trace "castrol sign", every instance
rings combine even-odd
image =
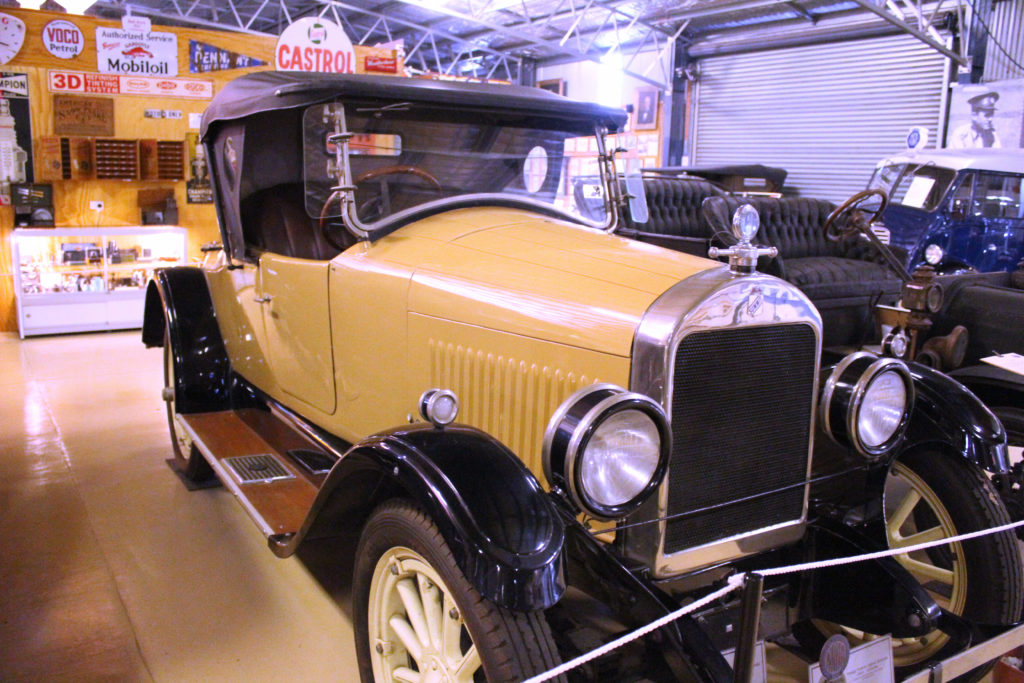
[[[42,32],[43,44],[49,53],[61,59],[72,59],[81,53],[85,44],[85,39],[81,30],[74,24],[65,20],[54,20],[45,25]]]
[[[355,53],[351,42],[340,26],[327,19],[308,17],[294,22],[283,31],[277,43],[275,54],[275,62],[277,70],[286,70],[337,73],[355,73]]]

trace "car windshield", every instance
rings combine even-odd
[[[883,189],[888,193],[890,202],[927,211],[931,211],[937,208],[954,180],[956,172],[950,169],[928,164],[900,163],[889,163],[877,168],[869,184],[869,188]]]
[[[432,210],[463,205],[522,205],[569,218],[596,227],[606,222],[606,211],[573,196],[574,184],[568,181],[570,160],[575,173],[587,172],[600,177],[597,145],[579,144],[579,121],[569,125],[556,119],[446,108],[418,103],[394,103],[382,107],[379,102],[362,106],[356,103],[317,105],[306,110],[304,120],[304,167],[307,211],[311,216],[338,217],[353,208],[343,206],[343,195],[351,198],[358,225],[369,230]],[[347,155],[339,153],[338,146],[348,139]]]

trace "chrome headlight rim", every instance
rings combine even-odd
[[[581,389],[564,401],[554,413],[545,431],[542,456],[544,473],[550,485],[563,489],[573,504],[582,511],[598,519],[609,520],[621,519],[639,507],[658,489],[667,471],[671,448],[671,433],[667,417],[662,407],[649,397],[628,391],[616,385],[604,383],[590,385]],[[593,499],[586,491],[580,478],[580,465],[588,443],[600,425],[611,416],[630,410],[641,412],[651,419],[658,431],[660,441],[658,463],[650,479],[640,492],[624,503],[616,505],[605,505]]]
[[[820,412],[823,429],[832,440],[841,445],[851,446],[861,455],[871,461],[877,460],[889,453],[901,442],[913,410],[915,392],[913,379],[905,363],[897,358],[881,357],[862,351],[851,354],[838,363],[826,381],[821,397]],[[902,380],[905,391],[905,399],[902,416],[892,434],[880,444],[872,445],[865,442],[859,428],[860,415],[864,405],[864,399],[873,382],[884,373],[894,373]]]

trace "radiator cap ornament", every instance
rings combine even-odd
[[[721,256],[729,256],[730,271],[739,274],[749,274],[755,271],[759,256],[778,257],[778,251],[777,247],[758,247],[752,244],[752,240],[756,235],[759,228],[759,215],[756,209],[750,204],[744,204],[734,212],[732,220],[732,233],[737,240],[736,244],[726,249],[711,247],[708,252],[709,258],[717,258]]]

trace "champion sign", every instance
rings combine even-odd
[[[176,76],[178,71],[177,37],[174,33],[131,31],[109,27],[97,27],[96,32],[97,54],[97,68],[102,73],[113,73],[143,76]]]
[[[72,59],[81,53],[84,47],[85,41],[83,33],[75,24],[65,20],[54,20],[45,25],[42,31],[43,44],[49,53],[61,59]]]
[[[327,19],[307,17],[299,20],[288,26],[282,33],[278,41],[275,52],[276,69],[283,70],[340,73],[355,73],[355,53],[351,42],[340,26]]]

